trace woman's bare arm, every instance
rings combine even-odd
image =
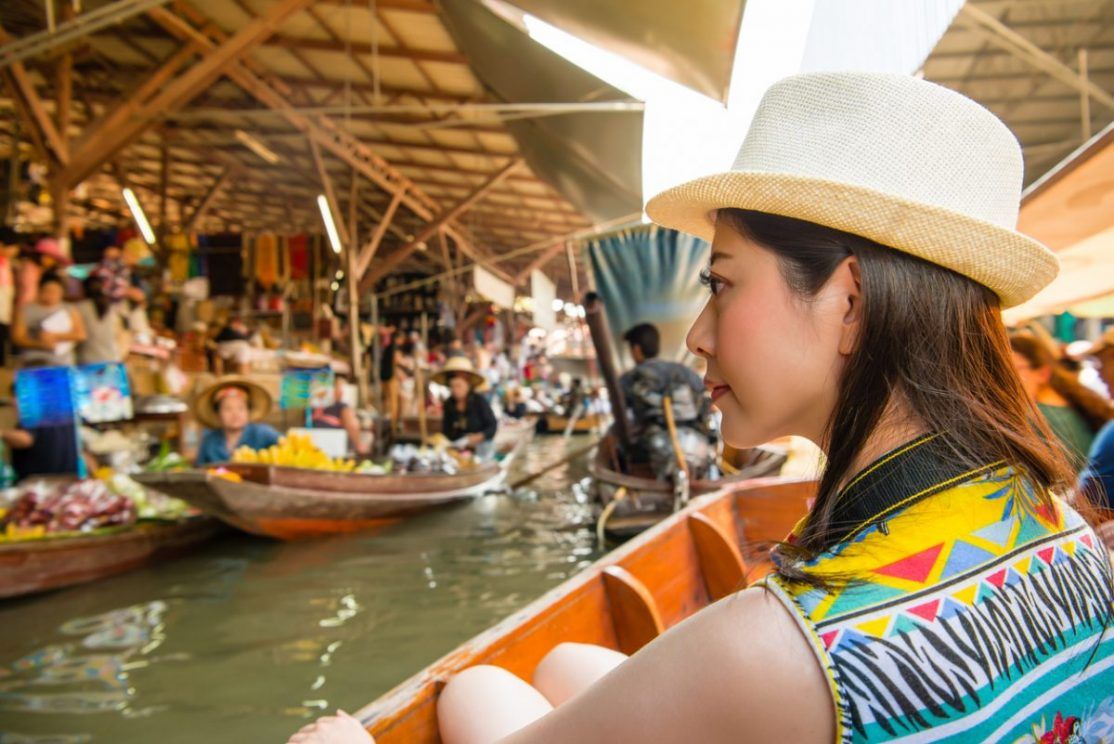
[[[668,631],[581,694],[500,744],[531,744],[567,742],[698,742],[785,741],[828,744],[835,739],[835,714],[828,683],[816,657],[794,619],[773,594],[755,588],[722,600]]]

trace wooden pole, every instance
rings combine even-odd
[[[373,326],[372,355],[372,380],[377,412],[382,416],[383,408],[383,398],[382,383],[379,372],[381,368],[382,355],[378,295],[371,294],[371,321]]]
[[[1078,50],[1079,73],[1080,77],[1084,84],[1083,88],[1080,92],[1080,97],[1082,133],[1082,138],[1084,142],[1088,141],[1092,135],[1090,101],[1090,97],[1087,84],[1089,80],[1088,51],[1084,47]]]
[[[348,233],[349,241],[345,249],[346,257],[346,283],[348,292],[350,345],[352,374],[357,383],[358,397],[358,406],[366,406],[368,399],[367,379],[363,368],[363,353],[360,332],[359,295],[359,278],[357,270],[357,208],[359,180],[357,172],[353,169],[349,197],[349,218]]]
[[[418,414],[420,437],[420,441],[424,445],[428,438],[428,432],[426,412],[426,378],[424,368],[424,364],[428,362],[428,354],[425,359],[417,359],[415,367],[416,372],[415,389],[418,405]],[[423,312],[420,317],[421,335],[423,347],[428,349],[428,318]]]

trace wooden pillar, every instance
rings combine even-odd
[[[346,269],[346,284],[348,293],[350,342],[352,375],[356,382],[358,391],[358,405],[363,408],[368,402],[368,392],[367,377],[364,371],[362,341],[360,333],[358,259],[357,209],[359,180],[357,172],[353,169],[349,199],[348,243],[345,247]]]
[[[169,177],[170,161],[168,135],[164,130],[161,137],[159,191],[157,234],[160,247],[164,244],[165,237],[167,233],[167,194]]]

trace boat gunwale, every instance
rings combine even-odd
[[[505,618],[458,646],[357,711],[356,716],[370,733],[381,735],[397,727],[422,708],[430,697],[436,695],[448,674],[455,674],[472,665],[487,662],[487,658],[499,651],[499,645],[512,639],[526,637],[577,594],[589,590],[593,583],[602,581],[605,569],[633,561],[642,553],[653,548],[658,539],[676,529],[682,529],[683,520],[695,513],[715,510],[722,499],[731,498],[732,521],[738,524],[740,519],[735,503],[740,491],[758,491],[772,487],[793,487],[816,482],[810,478],[786,478],[773,476],[728,483],[716,491],[696,497],[683,509],[662,520],[628,542],[602,556],[591,565]]]

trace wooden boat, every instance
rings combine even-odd
[[[202,515],[177,522],[142,522],[129,529],[94,535],[0,542],[0,598],[13,597],[60,588],[103,578],[121,573],[178,555],[192,546],[214,535],[221,527],[217,521]]]
[[[440,742],[436,712],[437,697],[446,680],[467,667],[479,664],[496,664],[529,681],[538,662],[560,642],[593,643],[630,654],[699,609],[767,574],[769,546],[783,539],[804,511],[815,490],[815,482],[777,479],[751,480],[693,500],[688,506],[602,559],[523,609],[448,654],[357,713],[378,744],[419,744]]]
[[[143,485],[184,501],[237,528],[253,534],[286,540],[360,531],[390,524],[409,514],[467,499],[499,487],[518,450],[514,448],[502,461],[482,464],[455,474],[431,474],[413,473],[380,475],[337,472],[258,464],[226,463],[215,466],[234,474],[239,480],[230,479],[207,470],[143,474],[134,477]]]
[[[584,434],[602,430],[605,425],[602,417],[598,414],[590,414],[575,420],[571,434]],[[546,433],[553,434],[563,434],[568,427],[569,417],[553,413],[545,414],[546,428]]]
[[[603,439],[589,468],[595,496],[605,509],[602,519],[604,531],[610,536],[617,539],[629,538],[663,519],[674,511],[677,499],[673,483],[656,479],[646,465],[636,467],[632,473],[624,473],[615,469],[616,457],[615,440],[609,435]],[[697,496],[714,491],[728,484],[776,474],[787,459],[785,452],[774,448],[757,447],[743,450],[728,448],[724,456],[725,467],[733,471],[716,480],[694,480],[689,485],[689,496]]]

